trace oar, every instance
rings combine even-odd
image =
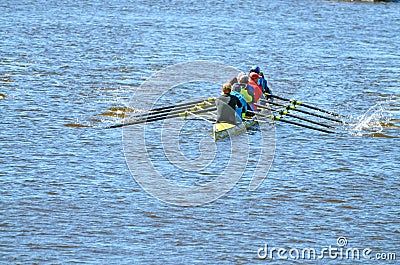
[[[267,115],[251,111],[247,111],[249,112],[259,116],[265,117],[275,121],[279,121],[295,125],[302,127],[308,128],[314,130],[327,133],[335,133],[335,132],[320,128],[313,127],[305,124],[298,123],[293,121],[287,120],[282,119],[282,117],[273,115]]]
[[[188,120],[201,120],[206,121],[210,123],[215,123],[216,121],[216,119],[207,117],[204,117],[204,114],[207,115],[215,116],[217,115],[211,112],[205,112],[203,115],[199,115],[203,113],[197,114],[196,114],[192,112],[189,113],[195,117],[191,118],[185,118]]]
[[[193,111],[186,111],[166,116],[155,116],[148,118],[138,120],[131,122],[120,124],[112,125],[108,127],[106,127],[106,129],[117,128],[132,125],[149,122],[151,122],[168,119],[173,118],[181,117],[185,117],[189,116],[193,114],[198,114],[202,113],[216,110],[216,106],[212,108],[202,109],[201,110]]]
[[[196,110],[192,108],[212,105],[215,98],[209,98],[201,101],[197,101],[194,103],[192,102],[188,103],[184,103],[177,105],[173,106],[169,106],[155,109],[151,109],[147,112],[139,113],[135,115],[134,115],[130,118],[140,118],[142,117],[155,115],[163,113],[166,115],[173,113],[173,111],[176,111],[188,109],[188,106],[195,104],[191,109],[192,110]]]
[[[291,99],[287,99],[279,96],[266,93],[265,96],[267,96],[279,99],[283,101],[286,101],[291,103],[294,105],[300,105],[304,107],[319,111],[325,113],[330,114],[330,115],[339,117],[340,115],[335,113],[331,111],[329,111],[313,106],[303,103],[303,102]]]
[[[268,109],[269,110],[274,111],[280,115],[281,116],[287,116],[295,118],[301,120],[324,127],[332,129],[336,129],[335,127],[322,123],[318,122],[305,118],[289,113],[288,110],[274,110],[271,108],[267,106],[255,103],[254,105],[255,105],[260,108]]]
[[[178,107],[173,109],[169,109],[162,111],[144,113],[139,115],[134,115],[130,117],[129,118],[133,120],[136,119],[138,120],[143,119],[147,119],[156,117],[160,117],[174,114],[179,113],[185,110],[190,111],[195,111],[200,110],[204,108],[210,108],[214,106],[215,108],[215,106],[211,104],[209,105],[203,102],[201,102],[196,105],[192,107],[184,106]]]
[[[152,115],[157,113],[166,112],[173,110],[182,110],[189,107],[190,106],[194,105],[192,104],[184,104],[186,105],[171,107],[166,108],[168,109],[160,109],[156,110],[152,109],[148,111],[151,112]],[[204,100],[202,101],[197,103],[192,107],[195,107],[200,106],[198,107],[204,106],[208,106],[212,104],[212,101]]]
[[[325,115],[320,115],[316,113],[314,113],[300,109],[296,108],[296,106],[294,105],[286,105],[274,102],[271,102],[263,99],[259,99],[261,100],[259,101],[266,102],[273,105],[282,107],[288,110],[293,110],[310,115],[321,118],[337,122],[344,123],[340,120],[335,118],[324,116]]]
[[[214,102],[216,98],[214,97],[210,97],[210,98],[199,100],[196,101],[183,103],[175,105],[168,106],[156,108],[149,110],[150,111],[159,111],[168,109],[172,109],[174,108],[188,106],[193,105],[204,102]]]

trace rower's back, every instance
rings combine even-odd
[[[222,88],[223,94],[219,97],[216,99],[217,115],[217,122],[224,122],[232,124],[237,124],[236,112],[235,111],[236,107],[242,107],[240,100],[236,97],[232,95],[230,95],[231,89],[231,84],[229,83],[225,83]]]

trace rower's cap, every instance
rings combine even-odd
[[[260,67],[256,65],[252,67],[250,71],[251,72],[260,73]]]
[[[240,92],[241,91],[241,87],[239,83],[237,83],[233,85],[232,90],[233,91]]]
[[[240,77],[239,82],[241,84],[247,84],[248,82],[248,77],[245,75],[244,75]]]
[[[240,83],[241,78],[244,76],[246,76],[246,73],[242,72],[241,72],[237,75],[237,79]]]
[[[252,79],[257,80],[258,80],[259,76],[260,77],[256,72],[251,72],[253,73],[250,73],[249,77]]]

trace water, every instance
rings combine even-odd
[[[247,3],[202,1],[197,3],[176,2],[90,1],[41,1],[0,1],[1,14],[0,105],[1,110],[0,173],[0,263],[5,264],[196,264],[283,264],[280,260],[259,260],[257,250],[265,246],[289,249],[336,247],[338,236],[347,237],[347,247],[372,249],[372,253],[400,253],[399,163],[398,158],[399,139],[400,5],[394,2],[367,3],[342,1],[274,1]],[[132,177],[125,161],[121,129],[103,129],[121,119],[104,115],[110,108],[125,106],[145,79],[164,67],[195,60],[218,61],[246,71],[255,63],[263,68],[274,92],[285,97],[297,99],[345,115],[348,122],[336,135],[329,135],[282,123],[276,123],[276,153],[267,177],[255,191],[248,191],[250,177],[247,173],[227,194],[210,203],[196,207],[181,207],[161,202],[145,192]],[[219,88],[211,86],[197,86],[190,97],[216,96]],[[186,183],[207,182],[214,173],[210,171],[187,179],[171,176],[174,180]],[[340,264],[346,261],[325,256],[323,260],[310,261],[319,264]],[[182,150],[194,160],[198,155],[188,141]],[[374,260],[361,259],[349,263],[376,264]],[[176,93],[164,100],[182,100],[182,93]],[[206,123],[199,123],[202,130],[209,130]],[[303,260],[290,260],[294,263],[311,263]],[[168,168],[168,164],[159,164],[159,168]],[[255,162],[250,160],[249,171]]]

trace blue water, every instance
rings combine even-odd
[[[400,5],[395,2],[304,1],[235,2],[133,1],[0,1],[0,110],[0,234],[0,263],[5,264],[293,264],[377,264],[375,259],[344,260],[329,258],[311,260],[261,260],[256,251],[265,246],[289,249],[336,247],[338,237],[346,237],[349,248],[372,249],[371,255],[378,253],[395,253],[400,258],[400,165],[398,161],[400,110],[399,78],[400,70]],[[137,168],[147,175],[150,165],[141,162],[146,150],[128,154],[123,142],[123,129],[104,129],[123,120],[109,114],[111,108],[128,106],[134,102],[144,108],[150,103],[148,98],[141,97],[140,85],[160,70],[173,65],[199,60],[219,62],[246,72],[256,63],[264,70],[273,92],[284,97],[297,99],[344,115],[347,123],[331,135],[283,123],[276,122],[276,145],[271,167],[261,171],[267,176],[255,191],[248,190],[260,150],[254,145],[244,174],[229,192],[211,202],[194,207],[185,207],[163,202],[147,193],[132,176],[126,161],[130,157],[137,159]],[[154,154],[156,167],[174,181],[185,184],[206,183],[219,174],[222,166],[215,162],[205,170],[180,176],[163,156],[156,138],[147,145],[147,152]],[[183,152],[190,160],[200,157],[199,148],[212,129],[206,121],[192,121],[181,139]],[[167,104],[187,99],[219,95],[220,84],[202,84],[178,87],[161,99]],[[227,154],[219,143],[216,158],[223,160]],[[260,131],[251,131],[248,139],[260,140]],[[164,93],[155,88],[149,92],[156,95]],[[385,260],[381,264],[396,264],[395,260]],[[154,135],[158,135],[157,124],[152,126]],[[210,77],[219,69],[210,69]],[[139,145],[133,138],[128,144]],[[264,132],[269,128],[266,122]]]

